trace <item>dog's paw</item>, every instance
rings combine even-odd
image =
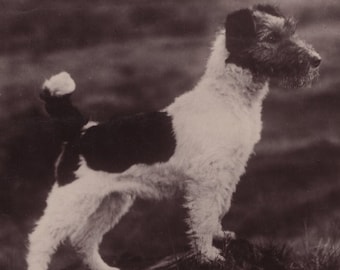
[[[236,234],[234,232],[230,231],[224,231],[222,230],[218,232],[214,235],[214,238],[215,240],[228,241],[236,239]]]
[[[65,95],[70,94],[75,90],[76,86],[75,82],[67,72],[62,72],[60,73],[55,75],[51,77],[43,83],[42,88],[45,91],[43,92],[48,91],[49,95],[53,97],[59,97]]]
[[[222,263],[226,260],[225,259],[221,254],[221,250],[218,249],[212,246],[204,250],[202,250],[199,254],[199,261],[202,263]]]

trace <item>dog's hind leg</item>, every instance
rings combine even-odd
[[[28,266],[28,270],[47,270],[51,259],[51,257],[57,248],[60,242],[64,241],[68,234],[67,227],[64,223],[63,218],[56,213],[60,212],[55,210],[62,209],[58,205],[57,201],[53,200],[54,195],[58,192],[58,187],[55,186],[50,193],[46,208],[43,215],[37,223],[33,231],[29,236],[29,250],[26,258]]]
[[[114,226],[129,209],[133,203],[134,197],[130,195],[114,193],[104,198],[97,210],[88,218],[87,222],[74,233],[70,237],[71,242],[75,247],[81,256],[85,264],[89,266],[90,269],[95,270],[113,270],[119,268],[110,267],[104,262],[99,253],[99,244],[101,243],[103,235]]]
[[[36,227],[34,231],[30,234],[29,239],[29,251],[27,257],[28,270],[47,270],[52,256],[58,246],[60,242],[64,240],[64,236],[62,232],[50,230],[48,220],[44,217],[38,222]]]

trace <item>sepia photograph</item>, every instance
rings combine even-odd
[[[13,0],[0,2],[0,270],[340,270],[340,2],[333,0],[123,0],[72,1]]]

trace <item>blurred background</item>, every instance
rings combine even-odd
[[[52,127],[40,101],[38,95],[42,82],[54,73],[66,70],[74,77],[78,89],[73,96],[74,103],[93,120],[106,120],[113,116],[160,109],[172,102],[176,96],[191,89],[202,75],[216,30],[223,25],[227,13],[258,2],[249,0],[176,0],[122,0],[74,1],[13,0],[0,2],[0,234],[0,270],[24,270],[27,236],[42,212],[47,194],[53,182],[53,164],[59,149],[59,142],[54,136]],[[235,231],[239,236],[256,242],[267,241],[282,242],[301,250],[320,241],[331,241],[336,245],[340,239],[340,119],[340,2],[335,0],[278,0],[265,2],[279,5],[284,13],[297,17],[299,35],[312,44],[323,58],[320,80],[311,88],[294,90],[273,87],[264,105],[263,117],[264,125],[263,136],[237,189],[230,212],[224,219],[225,228]],[[101,247],[101,254],[109,264],[116,263],[129,269],[137,269],[164,256],[187,249],[184,223],[185,211],[180,207],[182,200],[180,195],[173,200],[158,203],[139,201],[113,232],[107,234]],[[50,269],[75,270],[85,269],[66,242],[57,252]]]

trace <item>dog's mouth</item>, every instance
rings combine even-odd
[[[272,81],[279,86],[285,88],[295,88],[293,89],[300,88],[308,88],[310,87],[318,80],[319,76],[319,68],[316,68],[310,67],[308,71],[304,74],[295,75],[291,74],[286,76],[275,77],[277,76],[272,77]]]

